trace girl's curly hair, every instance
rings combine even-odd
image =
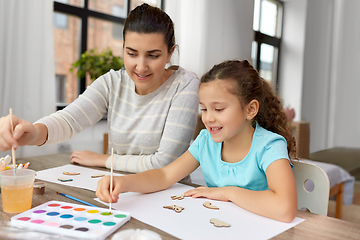
[[[256,69],[246,60],[242,61],[236,60],[229,60],[216,65],[212,69],[202,76],[201,81],[202,83],[209,82],[213,80],[220,80],[231,81],[234,83],[233,87],[228,89],[234,95],[238,96],[240,102],[243,107],[255,99],[259,102],[259,110],[257,114],[253,119],[252,125],[255,127],[256,121],[262,127],[268,130],[283,136],[287,142],[287,148],[290,159],[295,157],[296,150],[295,149],[295,141],[287,118],[284,112],[280,98],[274,92],[268,82],[261,77]]]

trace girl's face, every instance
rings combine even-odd
[[[165,71],[165,65],[170,61],[172,53],[168,53],[167,46],[164,41],[164,35],[160,33],[143,34],[134,32],[127,32],[124,43],[124,62],[125,68],[128,74],[135,83],[135,91],[140,95],[145,95],[154,91],[166,81],[170,75],[168,71]]]
[[[211,135],[213,140],[218,143],[231,140],[235,138],[245,130],[248,130],[249,125],[251,127],[250,121],[246,121],[247,116],[246,112],[241,105],[238,97],[228,91],[227,89],[232,87],[232,83],[228,81],[213,80],[213,81],[205,83],[201,83],[199,89],[200,104],[202,109],[202,120]]]

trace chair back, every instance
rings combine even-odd
[[[104,133],[103,136],[103,154],[107,154],[109,153],[108,140],[108,133]]]
[[[301,160],[294,163],[293,171],[296,183],[298,203],[298,210],[304,210],[309,211],[316,214],[327,216],[329,196],[330,186],[328,177],[326,173],[321,168],[316,165],[308,163],[301,162]]]

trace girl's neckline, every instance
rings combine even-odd
[[[223,142],[219,143],[221,144],[220,147],[221,151],[220,152],[220,161],[223,163],[231,165],[238,164],[239,164],[245,160],[247,160],[249,155],[250,155],[253,149],[255,136],[257,134],[258,124],[257,122],[253,133],[252,140],[250,148],[248,152],[243,159],[240,160],[236,162],[227,162],[222,159],[222,150]]]

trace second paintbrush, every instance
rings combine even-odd
[[[89,206],[98,207],[94,205],[79,199],[69,195],[63,193],[57,192],[57,194],[59,194],[71,199],[79,202]]]

